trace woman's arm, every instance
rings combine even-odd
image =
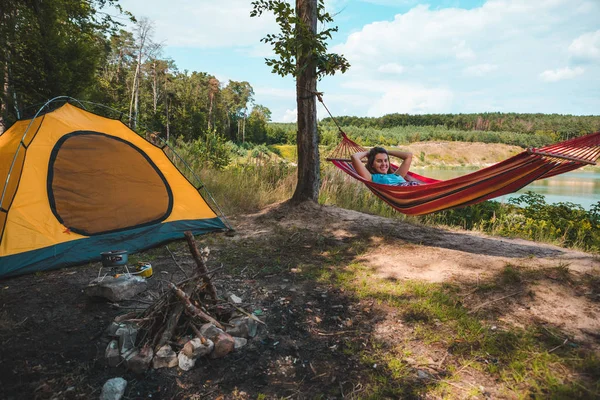
[[[367,151],[364,151],[355,153],[351,156],[352,164],[357,173],[363,178],[370,181],[372,178],[371,174],[366,167],[362,162],[361,159],[367,156],[369,152]]]
[[[412,160],[412,153],[398,150],[387,150],[388,154],[399,158],[403,160],[402,164],[400,165],[394,173],[403,177],[404,178],[409,170]]]

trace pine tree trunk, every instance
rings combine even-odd
[[[245,143],[245,128],[246,116],[246,112],[244,112],[244,117],[242,121],[242,142]]]
[[[129,111],[129,127],[132,127],[132,123],[135,118],[133,114],[133,108],[136,91],[137,80],[138,74],[138,68],[136,67],[133,80],[131,97]]]
[[[170,135],[169,118],[169,104],[168,99],[167,97],[166,104],[166,140],[168,143]]]
[[[211,122],[213,106],[213,102],[214,94],[210,93],[209,96],[209,102],[208,121],[208,125],[207,127],[209,132],[211,129]]]
[[[6,118],[8,111],[8,107],[7,107],[9,95],[9,88],[8,65],[8,59],[4,65],[4,70],[2,76],[3,76],[2,89],[0,104],[0,135],[4,132],[6,128]]]
[[[156,65],[156,60],[154,60],[152,65],[153,73],[153,110],[155,114],[157,110],[158,96],[158,83]]]
[[[305,201],[318,201],[320,182],[319,150],[318,145],[319,141],[317,127],[316,98],[314,94],[316,90],[316,64],[309,50],[299,47],[297,61],[297,70],[301,72],[297,77],[296,93],[297,101],[297,126],[298,180],[296,188],[291,200],[293,204]],[[316,34],[317,20],[317,0],[296,0],[296,12],[300,19]]]

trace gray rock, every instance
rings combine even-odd
[[[187,357],[184,353],[180,351],[178,355],[178,362],[179,368],[180,368],[185,371],[188,371],[193,368],[196,362],[196,359],[194,359]]]
[[[131,276],[123,275],[116,278],[111,277],[99,278],[93,280],[84,290],[86,295],[90,297],[100,297],[105,298],[112,302],[115,302],[132,298],[147,289],[147,283],[144,278],[137,276]]]
[[[208,339],[212,340],[214,343],[214,349],[210,355],[211,358],[220,358],[233,351],[235,343],[233,337],[229,334],[209,323],[203,325],[200,329],[201,334]]]
[[[118,366],[121,361],[121,360],[118,341],[116,340],[112,340],[107,346],[105,353],[105,356],[107,360],[107,362],[110,367],[114,367]]]
[[[124,325],[118,322],[114,322],[114,320],[108,327],[106,331],[108,336],[115,337],[116,337],[116,333],[118,329],[124,326]]]
[[[127,385],[127,381],[122,378],[118,377],[114,378],[108,380],[104,385],[100,396],[100,400],[120,400],[123,396]]]
[[[210,356],[212,358],[219,358],[223,357],[233,351],[235,347],[235,342],[232,336],[220,330],[219,334],[212,338],[212,340],[214,343],[214,348]]]
[[[240,304],[244,301],[242,299],[234,294],[229,294],[228,299],[230,301],[234,304]]]
[[[224,332],[211,323],[207,323],[203,325],[202,325],[200,329],[200,332],[203,336],[212,340],[214,336],[215,338],[220,332]]]
[[[248,340],[246,338],[234,337],[234,349],[237,350],[243,347],[247,344]]]
[[[229,321],[229,325],[231,325],[231,327],[226,328],[226,332],[232,336],[245,338],[252,337],[256,336],[258,325],[256,321],[248,317],[242,317],[240,318],[235,318]]]
[[[136,347],[135,346],[137,335],[137,328],[130,324],[126,324],[118,329],[114,335],[118,337],[119,343],[119,350],[122,356],[123,355],[128,352],[132,349]]]
[[[214,348],[214,344],[212,340],[204,338],[204,342],[201,338],[194,338],[186,343],[181,351],[188,357],[194,359],[210,354]]]
[[[149,347],[144,347],[139,351],[131,357],[127,359],[127,368],[133,372],[137,374],[141,374],[145,372],[149,367],[152,361],[153,355],[153,350]]]
[[[177,355],[172,349],[169,345],[164,345],[157,351],[152,361],[154,369],[165,368],[169,368],[174,367],[178,365],[178,360]]]

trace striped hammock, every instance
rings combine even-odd
[[[393,186],[374,183],[363,178],[354,170],[350,158],[351,154],[366,150],[354,142],[341,131],[342,140],[327,159],[350,176],[364,183],[372,192],[397,210],[407,215],[420,215],[448,209],[470,205],[517,191],[535,180],[547,178],[573,170],[586,165],[595,165],[600,155],[600,132],[595,133],[540,148],[532,148],[510,158],[486,168],[449,180],[437,180],[409,172],[409,176],[422,184],[417,186]]]

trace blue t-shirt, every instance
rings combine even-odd
[[[400,185],[407,182],[402,176],[394,174],[372,174],[372,181],[375,183],[389,185]]]

